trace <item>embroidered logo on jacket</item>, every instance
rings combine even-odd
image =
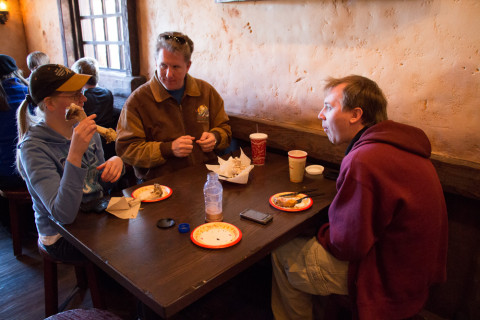
[[[209,110],[207,106],[203,105],[201,105],[196,109],[197,113],[197,122],[208,122],[209,120]]]

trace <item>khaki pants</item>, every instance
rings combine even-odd
[[[348,279],[348,262],[338,260],[326,251],[318,242],[315,238],[296,238],[272,252],[272,266],[273,270],[272,289],[272,299],[271,303],[274,316],[276,320],[313,319],[312,295],[320,295],[339,294],[344,295],[348,294],[347,277]]]

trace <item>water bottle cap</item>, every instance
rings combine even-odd
[[[178,229],[180,233],[186,233],[190,231],[190,225],[187,223],[182,223],[178,225]]]

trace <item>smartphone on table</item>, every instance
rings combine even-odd
[[[272,221],[273,217],[272,215],[261,212],[256,210],[250,209],[246,209],[240,213],[240,217],[246,219],[262,224],[266,224]]]

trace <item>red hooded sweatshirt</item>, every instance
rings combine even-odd
[[[358,319],[404,319],[419,312],[427,300],[430,284],[446,281],[446,267],[448,224],[445,200],[438,176],[430,160],[431,146],[425,133],[420,129],[391,121],[384,121],[367,129],[343,159],[337,183],[337,194],[329,209],[329,223],[321,227],[318,233],[318,240],[324,248],[340,260],[349,261],[349,294],[355,301]]]

